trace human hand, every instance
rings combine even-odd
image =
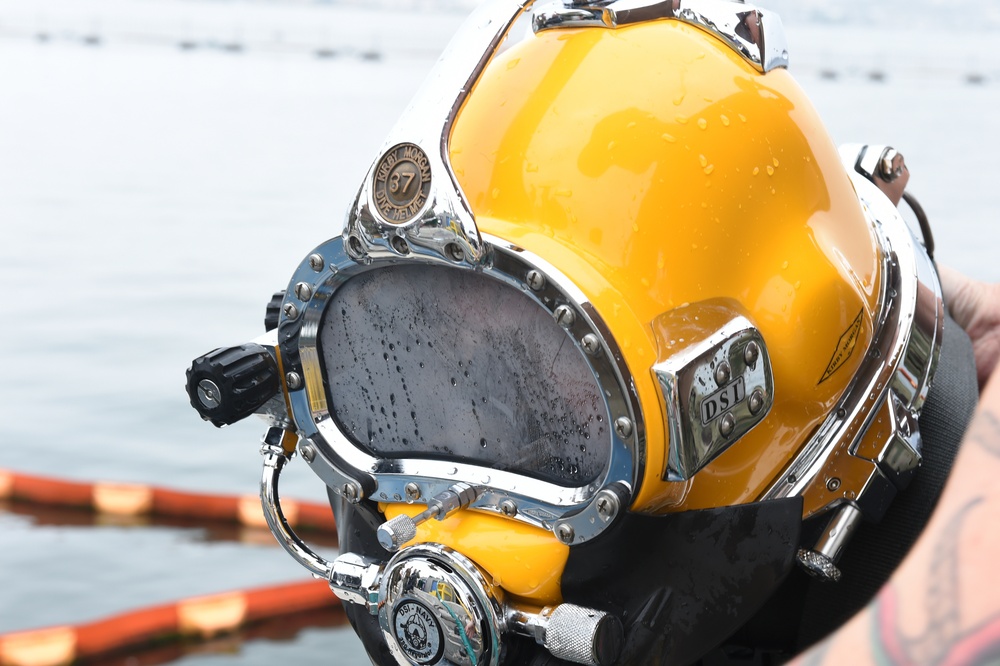
[[[982,389],[1000,361],[1000,284],[980,282],[948,267],[940,266],[939,269],[946,305],[952,317],[966,332],[970,337],[973,347],[979,385]]]

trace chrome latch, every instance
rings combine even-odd
[[[669,439],[669,451],[663,476],[665,480],[677,481],[689,479],[764,419],[773,404],[773,377],[767,348],[761,334],[742,313],[737,303],[726,300],[711,300],[680,307],[661,315],[652,324],[659,346],[659,361],[651,368],[661,390]]]

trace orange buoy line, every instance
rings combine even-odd
[[[341,604],[325,581],[310,581],[197,597],[123,613],[85,624],[58,626],[4,634],[0,634],[0,666],[59,666],[163,640],[185,636],[207,638],[234,631],[248,624],[297,613],[337,607]]]
[[[258,495],[232,496],[184,492],[147,485],[103,482],[93,483],[78,482],[18,473],[0,468],[0,500],[9,499],[48,505],[90,509],[100,513],[122,516],[156,515],[204,520],[234,522],[247,526],[259,527],[266,526]],[[336,528],[330,506],[321,503],[301,502],[282,498],[282,510],[290,526],[294,528],[336,533]]]

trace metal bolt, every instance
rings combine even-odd
[[[633,430],[633,422],[627,417],[622,416],[616,419],[614,426],[615,432],[620,438],[625,439],[631,435]]]
[[[310,255],[308,259],[310,266],[313,271],[318,273],[322,271],[325,264],[325,261],[323,256],[317,253],[315,253]]]
[[[461,262],[465,260],[465,252],[457,243],[450,243],[445,246],[446,255],[455,262]]]
[[[316,452],[315,448],[309,444],[300,444],[299,449],[300,454],[304,460],[308,463],[312,463],[315,458]]]
[[[879,163],[878,174],[887,182],[892,182],[901,176],[903,171],[903,157],[897,151],[892,148],[888,148],[883,155]]]
[[[584,350],[588,355],[593,356],[597,355],[601,349],[600,340],[595,334],[590,333],[583,336],[581,340],[581,344]]]
[[[744,350],[744,360],[747,366],[754,367],[759,357],[760,350],[758,344],[751,340],[746,346]]]
[[[570,306],[564,304],[557,307],[554,312],[554,316],[557,323],[562,326],[567,328],[573,325],[575,321],[575,314],[573,310]]]
[[[598,514],[604,521],[609,521],[615,517],[618,512],[619,507],[618,498],[608,491],[602,491],[598,496],[596,502],[596,506]]]
[[[397,253],[403,255],[409,254],[410,248],[406,240],[400,236],[395,236],[390,239],[390,244]]]
[[[717,365],[715,372],[715,380],[719,386],[723,386],[728,383],[731,377],[731,368],[728,362],[722,361]]]
[[[351,235],[348,240],[348,251],[355,257],[360,257],[364,255],[364,249],[361,240],[356,236]]]
[[[836,492],[841,486],[841,478],[834,477],[829,479],[826,485],[827,489],[831,492]]]
[[[533,269],[528,271],[526,278],[528,286],[534,291],[539,291],[545,287],[545,278],[538,270]]]
[[[290,303],[286,303],[283,307],[283,311],[285,315],[289,320],[293,320],[297,318],[299,314],[298,308],[294,304]]]
[[[415,482],[410,482],[405,485],[404,490],[407,500],[411,502],[418,500],[421,496],[421,492],[419,487]]]
[[[286,374],[286,384],[289,390],[296,390],[302,387],[302,376],[295,372],[290,372]]]
[[[567,523],[560,523],[556,529],[556,537],[562,542],[566,544],[571,544],[575,536],[575,532],[572,526]]]
[[[736,427],[736,420],[732,413],[726,413],[720,421],[719,429],[722,436],[728,438],[734,431]]]
[[[505,499],[500,504],[500,510],[502,514],[508,517],[512,517],[516,516],[518,512],[518,508],[515,502],[509,499]]]
[[[202,379],[198,385],[198,393],[199,401],[207,408],[214,408],[222,403],[221,392],[219,388],[215,383],[208,379]]]
[[[749,409],[752,415],[757,415],[763,407],[765,402],[765,395],[763,390],[757,387],[751,394],[749,400]]]
[[[342,489],[344,497],[349,501],[354,502],[358,500],[360,495],[360,490],[355,483],[346,483]]]
[[[305,282],[300,282],[295,285],[294,291],[297,298],[304,302],[309,301],[312,297],[313,293],[311,285]]]

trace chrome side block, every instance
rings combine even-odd
[[[767,349],[761,334],[739,310],[735,301],[713,300],[680,307],[663,314],[651,323],[659,345],[659,361],[651,368],[660,388],[669,441],[667,464],[662,476],[665,480],[680,481],[689,479],[765,418],[773,403],[773,377]]]

